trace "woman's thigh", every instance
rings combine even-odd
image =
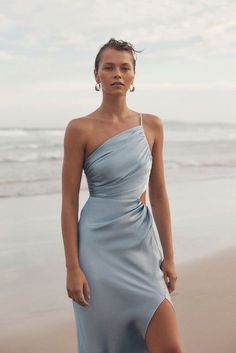
[[[177,322],[176,314],[173,307],[170,302],[165,298],[162,303],[158,306],[148,326],[145,338],[147,347],[149,353],[183,353],[181,348],[182,344]]]

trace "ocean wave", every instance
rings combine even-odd
[[[190,123],[181,121],[164,121],[165,137],[166,141],[181,141],[185,142],[190,141],[218,141],[226,140],[231,141],[236,140],[236,124],[230,123],[222,123],[218,122],[212,123],[202,123],[194,122]],[[30,138],[30,143],[34,143],[38,144],[45,143],[58,143],[60,146],[63,142],[63,137],[65,133],[65,128],[0,128],[0,136],[4,138],[11,137],[20,138],[20,141],[16,141],[22,143],[22,138]]]
[[[47,151],[43,153],[39,151],[34,151],[36,152],[31,152],[20,154],[13,153],[9,155],[4,155],[0,156],[0,163],[4,163],[19,162],[19,163],[26,162],[30,162],[49,161],[58,161],[62,160],[63,156],[61,151],[57,151],[53,152]]]
[[[60,137],[64,135],[65,129],[59,129],[53,128],[55,129],[50,129],[44,128],[46,129],[40,128],[0,128],[0,136],[25,136],[34,134],[39,135],[39,134],[46,135],[56,136],[60,136]]]
[[[0,129],[0,136],[5,137],[3,136],[7,137],[10,136],[8,137],[17,136],[26,136],[28,135],[28,131],[24,129],[19,129],[15,128],[17,129]]]
[[[225,159],[221,159],[223,160],[213,161],[198,161],[194,160],[188,161],[166,160],[165,163],[166,168],[172,169],[179,168],[193,168],[197,167],[200,168],[204,167],[217,168],[225,168],[223,167],[235,168],[236,166],[236,161],[235,159],[231,159],[227,160]]]

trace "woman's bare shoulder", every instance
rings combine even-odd
[[[89,138],[90,133],[93,129],[94,123],[93,124],[93,119],[91,119],[91,114],[88,114],[88,115],[76,117],[71,119],[66,125],[65,134],[66,135],[74,136],[76,138],[75,139],[79,140],[84,143],[86,143],[88,136]]]
[[[76,117],[71,119],[67,124],[66,129],[76,130],[76,131],[80,132],[84,132],[88,131],[89,128],[92,127],[93,123],[92,124],[91,114],[89,114],[85,116]]]
[[[163,122],[161,118],[157,115],[152,114],[148,113],[143,113],[143,119],[147,125],[151,128],[157,128],[163,126]]]
[[[158,138],[162,138],[163,133],[164,129],[164,124],[162,120],[158,115],[150,114],[143,114],[143,120],[145,125],[150,133],[150,135],[152,138],[153,142]]]
[[[87,116],[82,116],[73,118],[68,122],[65,129],[64,140],[65,144],[67,145],[67,144],[83,148],[85,148],[91,129],[92,131],[93,125],[90,118],[90,115],[85,115]]]

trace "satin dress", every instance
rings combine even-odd
[[[78,224],[78,253],[80,265],[85,274],[91,290],[90,306],[82,306],[72,299],[77,335],[77,353],[148,353],[145,338],[148,325],[156,309],[165,298],[173,305],[160,265],[163,258],[154,231],[152,214],[148,206],[140,201],[140,197],[147,188],[152,164],[152,156],[142,122],[142,116],[140,113],[140,125],[129,128],[110,137],[90,154],[84,161],[84,171],[88,184],[89,196],[81,211]]]

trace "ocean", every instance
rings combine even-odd
[[[0,128],[0,198],[61,193],[61,174],[63,155],[63,149],[64,129],[58,128],[19,128]],[[167,183],[183,183],[190,180],[217,179],[222,178],[234,178],[236,175],[236,124],[224,123],[192,123],[177,121],[163,121],[164,125],[164,142],[163,155],[165,172],[165,176]],[[86,190],[88,186],[83,172],[81,186],[81,190]]]

